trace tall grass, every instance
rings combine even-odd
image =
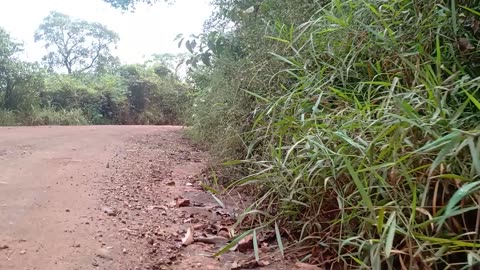
[[[286,68],[277,72],[269,81],[282,77],[276,89],[255,94],[256,105],[252,130],[243,137],[249,142],[247,162],[252,174],[234,183],[230,187],[252,184],[262,195],[242,216],[243,221],[249,220],[264,227],[277,224],[278,232],[294,241],[291,248],[301,247],[304,260],[339,269],[465,269],[480,259],[480,214],[478,210],[480,181],[480,80],[476,63],[480,60],[478,26],[480,17],[474,2],[431,0],[405,1],[356,0],[344,1],[334,0],[319,9],[311,19],[295,28],[277,22],[268,29],[272,34],[268,37],[283,46],[283,53],[273,52],[269,61],[280,63]]]

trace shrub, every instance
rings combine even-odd
[[[4,110],[0,110],[0,126],[13,126],[18,124],[17,122],[16,115],[11,111]]]

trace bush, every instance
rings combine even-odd
[[[56,110],[53,108],[43,108],[39,109],[35,109],[28,115],[23,116],[22,124],[27,125],[84,125],[89,124],[81,109],[76,109],[66,110],[64,109],[60,110]]]
[[[0,126],[13,126],[18,124],[16,117],[16,115],[11,111],[4,110],[0,110]]]

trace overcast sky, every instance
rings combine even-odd
[[[103,24],[120,35],[120,41],[117,49],[114,53],[125,63],[134,63],[141,62],[152,54],[157,53],[175,53],[185,51],[177,49],[177,44],[173,40],[180,32],[186,35],[200,33],[203,23],[208,17],[212,9],[208,4],[208,0],[176,0],[176,4],[170,5],[161,2],[153,6],[139,5],[135,13],[123,12],[112,8],[101,0],[2,0],[0,11],[0,26],[7,30],[16,40],[24,42],[25,46],[25,55],[29,61],[39,61],[46,51],[39,44],[35,44],[33,40],[34,32],[45,17],[53,10],[78,18]]]

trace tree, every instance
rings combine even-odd
[[[18,109],[22,106],[27,107],[26,103],[32,103],[32,98],[39,95],[38,93],[43,83],[41,73],[37,65],[21,61],[18,58],[18,54],[23,51],[22,45],[13,41],[8,33],[4,29],[0,28],[0,105],[2,108],[11,110]]]
[[[69,74],[76,73],[80,73],[97,69],[97,67],[105,65],[104,61],[112,58],[110,51],[110,47],[118,42],[119,38],[118,34],[99,23],[93,23],[78,19],[74,19],[64,14],[54,11],[47,16],[37,30],[34,37],[36,42],[44,42],[45,47],[49,52],[44,58],[50,69],[57,67],[64,67]]]
[[[158,76],[163,77],[178,78],[180,74],[179,74],[185,66],[185,61],[189,56],[186,54],[184,54],[158,53],[160,54],[153,54],[145,63],[148,67],[152,67],[154,71]]]

